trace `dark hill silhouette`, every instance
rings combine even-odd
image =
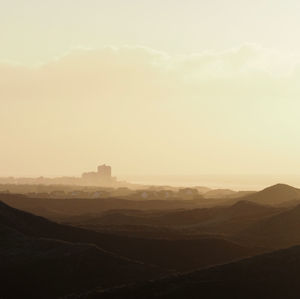
[[[0,274],[1,288],[0,293],[1,298],[53,298],[75,292],[81,292],[96,287],[105,287],[135,282],[141,279],[145,280],[159,276],[162,271],[158,268],[147,265],[124,258],[103,250],[91,244],[76,244],[68,242],[50,239],[31,237],[25,235],[13,229],[0,224]],[[2,214],[3,216],[3,207],[1,207]]]
[[[187,209],[195,208],[202,203],[202,199],[198,200],[182,200],[176,199],[154,200],[132,200],[120,198],[98,198],[94,199],[90,198],[69,198],[65,199],[45,198],[32,198],[28,196],[16,194],[10,194],[0,193],[0,201],[4,202],[12,207],[51,219],[56,221],[66,219],[64,218],[85,214],[98,214],[113,209],[124,209],[153,210]]]
[[[263,204],[268,204],[275,205],[282,204],[285,202],[287,203],[294,200],[299,200],[300,202],[300,189],[295,188],[291,186],[284,184],[276,184],[256,193],[245,196],[243,199],[246,200],[252,201]]]
[[[238,237],[252,244],[257,244],[268,247],[273,248],[282,248],[300,244],[300,205],[297,206],[286,211],[273,216],[258,222],[238,234]]]
[[[177,229],[198,233],[229,234],[233,234],[266,217],[279,213],[282,209],[266,206],[249,201],[240,201],[231,206],[225,206],[187,210],[171,211],[147,212],[135,210],[126,210],[108,211],[97,217],[85,216],[69,219],[68,222],[83,227],[96,229],[100,229],[105,226],[139,226],[159,227]]]
[[[170,228],[168,227],[162,227],[143,225],[101,225],[95,224],[95,226],[92,224],[86,225],[88,226],[78,224],[75,226],[81,227],[103,233],[107,233],[117,235],[132,237],[136,238],[159,239],[175,240],[189,239],[196,239],[203,236],[205,234],[196,234],[198,233],[189,234],[189,231]],[[216,234],[215,237],[220,239],[220,235]],[[215,236],[212,234],[208,234],[211,237]]]
[[[254,248],[242,246],[224,239],[209,237],[190,240],[189,239],[173,240],[146,239],[125,237],[102,233],[55,223],[41,217],[37,216],[9,207],[5,203],[0,203],[0,224],[9,227],[29,236],[37,238],[48,238],[66,241],[76,243],[89,243],[94,244],[103,249],[128,258],[140,261],[147,264],[152,264],[164,268],[179,270],[186,270],[198,268],[220,263],[224,263],[239,258],[256,254],[258,250]]]
[[[194,299],[203,298],[216,299],[225,298],[242,299],[265,299],[269,298],[276,299],[294,299],[299,298],[300,290],[299,278],[300,272],[300,247],[294,247],[288,249],[274,252],[227,264],[185,274],[174,276],[143,285],[124,288],[122,289],[91,293],[86,298],[92,299],[96,298],[109,299],[118,299],[116,298],[129,299],[141,298],[148,299],[152,298],[167,299]]]

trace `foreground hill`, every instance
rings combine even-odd
[[[81,292],[96,287],[105,287],[134,282],[140,280],[153,278],[158,276],[160,272],[158,268],[149,266],[123,258],[98,248],[94,245],[88,244],[76,244],[58,240],[29,237],[17,231],[4,226],[0,224],[0,262],[1,298],[53,298],[75,292]]]
[[[248,228],[240,232],[238,236],[240,239],[245,241],[249,244],[255,244],[272,248],[283,248],[292,246],[300,244],[300,205],[283,212],[273,216],[265,219],[254,224]]]
[[[155,281],[147,284],[103,292],[95,292],[80,298],[123,299],[132,299],[139,298],[148,299],[152,298],[169,299],[196,299],[201,298],[218,299],[222,298],[245,299],[251,299],[255,298],[260,299],[294,299],[299,298],[300,290],[299,278],[300,274],[300,247],[295,247],[285,250],[277,251],[228,264],[210,268],[182,275],[177,275],[164,279]]]
[[[95,232],[84,229],[58,224],[41,217],[8,207],[5,203],[0,203],[0,224],[6,226],[31,237],[40,238],[47,238],[66,241],[74,243],[87,243],[94,244],[103,249],[125,257],[145,263],[155,265],[165,269],[188,270],[226,262],[234,260],[238,258],[254,255],[259,251],[255,248],[243,246],[223,239],[211,237],[199,238],[190,240],[186,239],[175,240],[153,239],[133,238]]]
[[[53,298],[75,292],[81,292],[96,287],[105,287],[145,280],[159,276],[160,271],[157,267],[153,267],[129,260],[99,249],[95,245],[83,244],[76,244],[57,240],[28,237],[18,232],[2,226],[1,225],[0,230],[1,237],[0,260],[1,298]]]

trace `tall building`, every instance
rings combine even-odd
[[[105,164],[104,164],[97,167],[97,172],[87,172],[82,174],[82,179],[85,184],[98,185],[105,185],[114,183],[117,180],[111,176],[112,173],[111,168],[112,167]]]
[[[97,167],[99,177],[107,178],[111,178],[111,166],[109,166],[104,164],[99,166],[98,165],[98,169]]]

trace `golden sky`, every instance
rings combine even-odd
[[[114,174],[179,174],[286,173],[297,174],[300,168],[299,149],[300,74],[299,63],[300,40],[295,35],[300,24],[300,3],[296,1],[195,1],[156,1],[104,1],[98,0],[56,1],[13,0],[0,3],[0,134],[1,140],[0,175],[76,175],[103,162],[113,165]]]

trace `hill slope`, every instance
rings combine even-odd
[[[297,206],[286,211],[273,216],[263,220],[242,231],[237,235],[240,240],[244,240],[251,244],[255,244],[265,246],[272,248],[283,248],[292,246],[300,244],[300,205]]]
[[[101,249],[92,244],[74,243],[53,239],[48,239],[27,235],[17,230],[21,225],[24,226],[24,230],[30,231],[29,227],[39,224],[35,216],[12,209],[4,204],[0,202],[0,264],[1,298],[53,298],[73,292],[77,292],[96,287],[106,287],[158,277],[163,271],[157,267],[155,267],[121,257],[117,255]],[[41,217],[40,224],[44,221]]]
[[[263,204],[267,204],[276,205],[296,200],[300,200],[300,189],[295,188],[291,186],[284,184],[276,184],[276,185],[268,187],[261,191],[243,197],[244,200],[254,201],[255,202]]]
[[[217,299],[221,298],[246,299],[251,299],[255,298],[262,299],[270,298],[275,299],[294,299],[299,298],[300,288],[299,280],[300,270],[300,247],[294,247],[286,250],[277,251],[232,263],[186,274],[174,276],[142,285],[123,289],[92,293],[82,298],[88,298],[115,299],[119,298],[128,299],[142,298],[147,299],[153,298],[168,299],[195,299],[202,298]]]
[[[48,198],[32,198],[24,195],[16,194],[10,194],[0,193],[0,201],[4,202],[12,207],[45,217],[56,221],[64,219],[64,218],[83,214],[98,214],[111,209],[126,209],[149,210],[165,210],[187,208],[194,208],[198,206],[202,203],[202,200],[183,200],[177,199],[155,200],[136,200],[117,198],[98,198],[94,199],[88,198],[81,199],[73,198],[62,199]]]
[[[207,266],[219,263],[223,263],[234,260],[238,258],[254,255],[259,251],[255,248],[243,246],[223,239],[210,237],[195,239],[168,240],[133,238],[100,233],[65,225],[61,225],[40,217],[18,210],[11,208],[0,202],[0,224],[7,226],[29,236],[39,238],[49,238],[76,243],[89,243],[94,244],[103,249],[134,260],[138,260],[147,264],[151,264],[165,268],[179,270],[189,270]]]
[[[153,211],[147,212],[135,210],[126,210],[108,211],[97,217],[83,216],[69,219],[68,222],[72,224],[87,228],[100,229],[103,227],[111,226],[116,229],[117,226],[121,227],[128,226],[138,226],[159,227],[169,229],[176,229],[189,233],[233,234],[266,217],[279,213],[282,209],[269,206],[266,206],[249,201],[240,201],[231,206],[225,206],[187,210],[173,211],[161,211],[157,212]]]

